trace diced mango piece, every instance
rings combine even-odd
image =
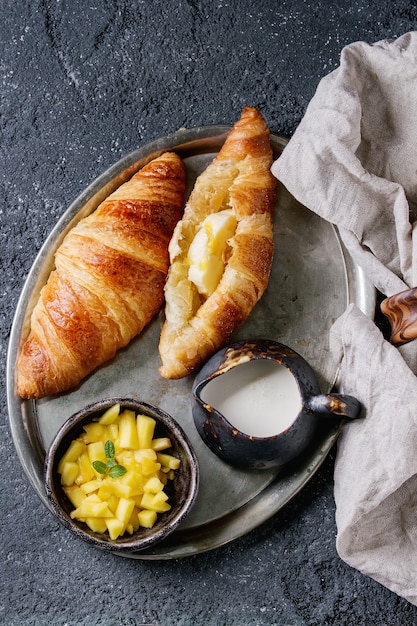
[[[80,485],[81,490],[87,495],[100,489],[103,480],[97,479],[86,482]]]
[[[107,480],[103,480],[101,485],[97,492],[98,497],[103,501],[108,501],[111,496],[114,495],[111,487]]]
[[[93,493],[88,495],[85,500],[91,503],[93,502],[96,503],[100,503],[101,501],[101,500],[97,494]]]
[[[152,449],[158,451],[169,449],[172,445],[170,440],[169,437],[159,437],[161,438],[156,438],[152,440],[151,445]]]
[[[79,519],[93,517],[112,517],[112,514],[106,502],[99,502],[89,501],[87,497],[81,504],[78,508],[71,512],[70,517]]]
[[[114,423],[109,425],[106,427],[106,440],[111,440],[115,443],[115,447],[118,448],[120,447],[119,440],[119,428],[118,423]]]
[[[115,514],[115,518],[116,517],[126,525],[129,521],[132,513],[135,506],[135,501],[132,499],[120,498],[117,507]]]
[[[117,455],[117,462],[125,466],[126,468],[130,466],[135,460],[134,451],[132,450],[121,450]]]
[[[71,442],[69,447],[62,457],[58,465],[58,472],[62,474],[62,469],[64,465],[67,461],[70,462],[75,462],[86,448],[85,444],[81,440],[76,439]]]
[[[141,503],[143,495],[144,494],[141,494],[137,496],[132,496],[132,499],[134,499],[137,507],[139,508],[141,507]]]
[[[170,468],[168,469],[172,469],[177,470],[180,466],[180,459],[168,454],[160,452],[157,453],[157,458],[161,465],[162,466]]]
[[[114,515],[116,514],[116,512],[120,498],[118,496],[114,495],[109,495],[111,496],[107,499],[107,503],[109,508]]]
[[[127,470],[127,473],[121,478],[121,482],[126,485],[130,486],[132,490],[131,496],[135,496],[141,494],[144,490],[143,486],[144,482],[142,474],[137,467]]]
[[[167,502],[163,502],[159,503],[155,503],[152,505],[154,510],[158,513],[162,513],[167,512],[171,509],[171,505]]]
[[[93,532],[99,533],[103,533],[106,532],[107,528],[105,518],[94,518],[90,517],[92,518],[86,518],[85,522]]]
[[[106,519],[106,525],[111,539],[114,540],[122,534],[123,534],[125,525],[118,519],[115,517],[110,518]]]
[[[157,478],[162,482],[164,486],[167,484],[168,480],[167,473],[163,472],[161,466],[161,468],[157,474]],[[169,471],[171,471],[170,469]]]
[[[100,424],[101,423],[94,422],[85,425],[84,428],[85,433],[83,436],[83,441],[87,444],[98,441],[102,440],[105,433],[105,427]]]
[[[148,416],[139,414],[136,419],[138,439],[138,449],[150,449],[152,446],[152,441],[156,424],[156,420]]]
[[[112,495],[119,497],[123,497],[128,498],[132,497],[134,491],[131,486],[123,483],[119,480],[115,480],[109,485]]]
[[[79,484],[90,481],[95,478],[96,474],[92,466],[92,463],[89,456],[87,450],[80,455],[78,459],[79,471],[79,475],[76,481],[78,485]]]
[[[104,441],[98,441],[96,442],[92,442],[87,445],[88,454],[91,464],[95,461],[100,461],[106,464],[106,457],[104,447]]]
[[[117,403],[108,408],[103,414],[98,421],[99,421],[100,424],[106,425],[113,424],[117,419],[119,415],[120,411],[120,404]]]
[[[152,494],[152,501],[154,505],[156,505],[167,501],[168,500],[168,496],[166,492],[164,491],[160,491],[155,494]],[[143,503],[143,499],[142,497],[142,501]]]
[[[139,525],[139,520],[138,516],[139,512],[139,508],[135,505],[127,525],[127,527],[130,526],[132,530],[132,532],[137,530],[140,524]],[[130,534],[133,534],[130,532],[129,530]]]
[[[145,493],[142,498],[141,503],[141,507],[161,513],[170,510],[171,508],[170,504],[163,498],[160,496],[167,495],[162,492],[155,494]]]
[[[81,503],[85,498],[85,494],[79,486],[75,485],[71,485],[63,488],[66,495],[75,508],[78,508],[81,504]]]
[[[152,528],[154,525],[156,521],[157,517],[157,512],[152,510],[143,509],[138,513],[138,517],[139,525],[145,528]]]
[[[79,465],[75,462],[68,461],[63,464],[61,475],[61,481],[62,485],[67,486],[74,484],[79,472]]]
[[[152,474],[157,473],[161,467],[161,464],[154,461],[150,459],[145,458],[141,463],[141,469],[144,476],[148,476]]]
[[[144,492],[147,493],[151,493],[155,494],[163,490],[164,486],[164,485],[158,477],[154,476],[153,476],[147,480],[143,487]]]
[[[138,434],[136,426],[136,422],[135,415],[134,411],[129,410],[125,410],[120,414],[119,421],[119,444],[121,448],[133,449],[137,449],[139,447]]]
[[[134,456],[135,460],[139,463],[141,463],[144,458],[155,461],[157,460],[157,454],[155,450],[149,448],[147,449],[134,450]]]

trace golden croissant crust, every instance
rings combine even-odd
[[[147,325],[162,306],[164,297],[163,291],[169,264],[168,246],[175,226],[183,213],[186,172],[182,160],[174,153],[167,152],[150,162],[100,204],[91,215],[81,220],[65,237],[55,256],[55,267],[41,293],[32,313],[30,333],[22,347],[17,362],[17,393],[24,398],[38,398],[68,390],[78,385],[83,378],[114,355],[118,349],[125,346]]]
[[[240,118],[229,133],[219,153],[197,179],[186,206],[182,220],[177,225],[169,247],[171,263],[165,288],[166,318],[160,337],[159,350],[162,364],[159,370],[162,377],[175,379],[186,376],[194,371],[216,350],[226,343],[235,328],[245,320],[267,287],[273,255],[273,240],[272,219],[275,203],[276,181],[270,171],[273,158],[268,127],[260,113],[255,108],[245,107]],[[210,278],[207,274],[207,264],[211,263],[210,236],[213,248],[218,244],[213,233],[214,222],[207,223],[206,217],[225,211],[224,216],[232,214],[237,224],[220,255],[214,258],[216,264],[223,263],[224,267],[217,285],[212,293],[203,290]],[[191,245],[196,237],[207,243],[209,253],[198,251],[197,267],[191,257]],[[201,279],[202,289],[191,276],[196,275]],[[202,239],[198,233],[203,227],[207,231]],[[193,275],[189,269],[194,264]]]

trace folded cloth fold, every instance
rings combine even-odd
[[[378,328],[353,304],[333,326],[331,332],[331,345],[333,356],[340,361],[344,392],[355,396],[365,409],[364,419],[355,420],[345,426],[339,441],[336,459],[334,489],[336,505],[336,521],[338,530],[336,544],[339,555],[350,565],[368,575],[411,602],[417,605],[417,378],[405,363],[399,351],[385,340]]]
[[[417,285],[417,264],[413,264],[412,226],[409,215],[410,209],[415,212],[417,205],[417,134],[416,111],[417,87],[417,32],[404,35],[393,42],[383,41],[373,45],[357,42],[343,49],[339,68],[322,79],[299,125],[280,159],[275,162],[272,169],[274,174],[302,204],[338,226],[345,243],[352,254],[357,258],[377,288],[388,296],[392,294]]]
[[[339,67],[320,82],[301,122],[272,171],[297,200],[322,217],[336,225],[347,250],[379,291],[388,296],[417,285],[417,239],[415,235],[417,208],[417,32],[410,32],[393,41],[383,41],[372,44],[356,42],[343,49]],[[363,405],[363,419],[344,425],[338,443],[334,478],[338,553],[347,563],[417,605],[417,376],[417,339],[396,349],[387,341],[374,323],[352,304],[331,330],[332,356],[340,363],[343,392],[356,396]]]

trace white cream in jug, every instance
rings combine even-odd
[[[300,393],[295,378],[287,368],[276,361],[264,359],[255,359],[237,366],[210,381],[203,389],[201,395],[202,400],[215,408],[237,429],[249,435],[260,437],[275,435],[287,429],[295,420],[301,408]]]

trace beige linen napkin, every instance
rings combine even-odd
[[[279,159],[273,165],[272,172],[302,204],[336,225],[348,250],[376,287],[387,296],[417,285],[417,238],[414,234],[417,203],[417,32],[410,32],[394,41],[382,41],[372,45],[358,41],[343,49],[339,68],[322,79],[301,123]],[[331,347],[335,360],[340,361],[343,391],[357,397],[363,405],[363,419],[345,425],[338,443],[335,471],[335,491],[338,553],[346,562],[417,605],[417,377],[417,339],[397,349],[386,341],[377,327],[353,304],[331,329]]]

